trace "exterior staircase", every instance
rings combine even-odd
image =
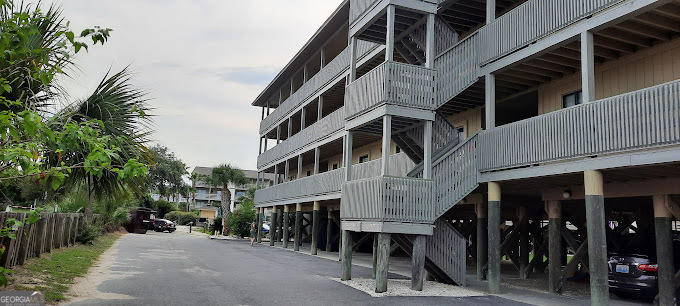
[[[458,132],[441,114],[437,113],[433,127],[433,149],[432,178],[434,182],[435,224],[433,235],[426,238],[426,261],[425,265],[427,272],[440,282],[465,286],[466,262],[466,247],[467,240],[442,216],[451,208],[479,186],[477,160],[477,134],[459,143]],[[423,142],[423,126],[421,125],[393,136],[394,140],[406,154],[419,164],[410,172],[407,176],[421,178],[423,169],[422,156],[416,153],[422,152]],[[408,253],[413,247],[411,235],[398,234],[393,236],[394,241]]]
[[[395,48],[404,58],[409,64],[416,65],[421,65],[425,64],[426,56],[425,47],[426,35],[427,31],[425,22],[422,21],[408,33],[401,35],[395,43]],[[449,24],[438,16],[435,16],[435,54],[439,55],[458,42],[458,34],[449,25]]]
[[[455,228],[441,217],[434,222],[435,228],[432,236],[427,236],[426,241],[426,251],[425,268],[430,275],[440,282],[450,284],[455,284],[461,286],[466,286],[466,245],[467,241]],[[411,256],[413,244],[411,235],[399,234],[393,234],[392,239],[404,250]]]
[[[432,153],[433,160],[447,150],[458,144],[458,130],[442,115],[436,112],[432,133],[433,137],[432,146]],[[423,159],[422,155],[424,142],[423,138],[424,132],[424,126],[421,124],[410,129],[396,133],[392,137],[393,141],[398,145],[401,150],[405,153],[417,164],[422,163]]]

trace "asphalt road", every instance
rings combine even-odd
[[[92,296],[107,296],[107,299],[96,298],[76,301],[71,305],[299,305],[328,305],[365,304],[375,305],[452,304],[479,305],[524,305],[516,302],[493,296],[457,298],[447,297],[384,297],[376,298],[330,279],[340,275],[340,262],[270,247],[263,244],[251,247],[247,241],[210,240],[205,237],[178,232],[172,233],[160,233],[150,232],[145,235],[129,234],[121,238],[112,255],[103,259],[110,261],[103,264],[108,270],[87,280],[101,282],[96,288],[100,293]],[[370,277],[370,269],[353,265],[353,277]],[[390,278],[403,278],[391,274]]]

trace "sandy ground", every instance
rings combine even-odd
[[[373,297],[396,296],[435,296],[462,297],[485,296],[485,293],[463,287],[450,285],[429,281],[425,282],[422,291],[415,291],[411,289],[411,280],[388,279],[387,291],[383,293],[375,293],[375,286],[376,284],[374,279],[356,278],[346,281],[342,281],[338,278],[330,278],[333,280],[366,293]]]
[[[122,294],[102,292],[96,288],[105,281],[127,277],[136,274],[133,272],[126,272],[124,273],[111,271],[111,268],[115,261],[115,257],[118,251],[117,246],[122,240],[126,238],[127,234],[120,238],[106,251],[99,258],[93,265],[86,276],[74,279],[75,284],[72,286],[67,294],[70,297],[74,297],[68,302],[74,302],[87,299],[96,298],[114,300],[125,300],[134,299],[133,297]]]

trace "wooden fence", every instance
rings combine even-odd
[[[18,265],[23,265],[28,258],[39,257],[43,253],[49,252],[53,249],[75,245],[78,230],[82,225],[85,219],[83,214],[67,213],[47,213],[42,215],[38,222],[20,227],[15,231],[16,239],[3,238],[1,247],[5,247],[5,251],[0,260],[0,266],[8,268]],[[0,225],[4,226],[7,219],[12,218],[24,222],[29,217],[29,213],[21,213],[5,212],[0,214]]]

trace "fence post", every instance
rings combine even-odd
[[[16,258],[15,264],[23,265],[26,259],[28,253],[30,241],[30,237],[32,225],[28,225],[24,224],[19,230],[21,233],[21,237],[16,237],[19,242],[18,248],[18,252]],[[22,213],[18,220],[25,222],[26,217],[26,213]]]
[[[54,223],[54,218],[52,213],[50,213],[45,216],[47,217],[46,224],[46,231],[45,250],[47,252],[51,252],[53,245]]]
[[[36,242],[34,252],[34,256],[39,258],[44,249],[46,232],[46,224],[45,215],[41,214],[40,218],[37,224],[37,229]]]

